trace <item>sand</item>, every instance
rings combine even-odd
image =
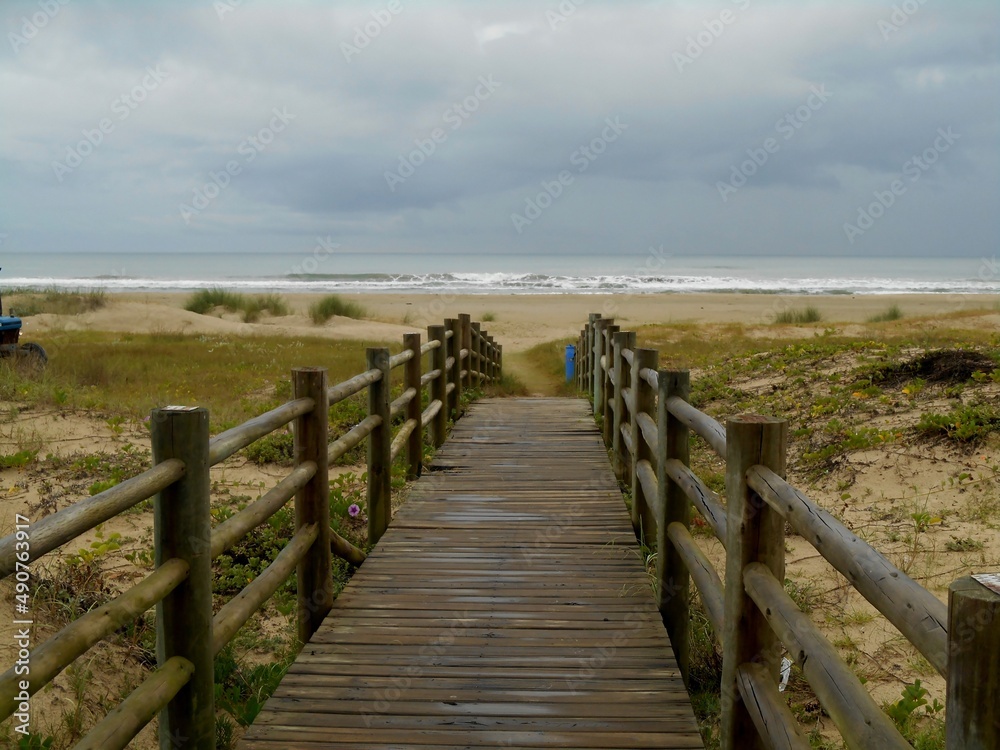
[[[495,319],[484,325],[504,347],[505,352],[519,352],[541,343],[558,339],[575,339],[592,311],[614,319],[624,327],[636,328],[651,324],[713,324],[738,323],[763,326],[772,323],[779,312],[815,306],[827,322],[859,324],[896,303],[909,318],[938,315],[973,309],[992,309],[998,298],[992,295],[771,295],[740,294],[560,295],[472,295],[394,294],[341,295],[363,305],[374,315],[372,320],[333,319],[321,327],[313,324],[306,313],[310,304],[322,294],[286,295],[294,314],[247,324],[234,315],[219,317],[195,314],[182,309],[189,294],[113,294],[107,307],[74,317],[39,315],[25,320],[25,336],[59,330],[95,330],[143,333],[162,332],[200,334],[315,336],[345,339],[398,341],[403,334],[467,312],[477,321],[490,313]],[[16,310],[16,297],[9,302]]]

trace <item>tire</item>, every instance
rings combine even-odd
[[[40,370],[46,366],[48,361],[47,355],[43,347],[35,343],[22,344],[18,352],[20,358],[27,361],[30,365]]]

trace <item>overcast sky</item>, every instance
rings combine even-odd
[[[444,2],[385,0],[364,3],[249,0],[149,2],[3,0],[0,64],[0,236],[7,251],[212,251],[295,252],[325,236],[354,251],[514,253],[623,253],[661,244],[674,254],[992,256],[1000,243],[1000,2],[951,0],[888,2],[598,2]]]

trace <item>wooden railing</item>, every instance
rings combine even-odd
[[[358,566],[366,554],[331,530],[329,512],[329,465],[367,438],[367,499],[369,543],[376,544],[391,521],[391,466],[399,454],[405,453],[408,478],[420,475],[424,429],[428,428],[435,448],[445,441],[448,419],[460,417],[463,390],[499,380],[502,368],[502,347],[466,315],[428,327],[428,341],[422,345],[420,333],[406,334],[402,351],[392,356],[387,348],[367,349],[367,371],[329,388],[325,368],[297,368],[292,373],[294,400],[210,439],[207,409],[171,406],[154,410],[151,419],[153,467],[140,475],[34,523],[19,522],[14,533],[0,540],[0,578],[15,575],[15,601],[31,601],[30,563],[150,497],[154,497],[155,572],[114,599],[90,611],[29,652],[25,649],[0,679],[0,721],[15,715],[16,722],[30,713],[30,697],[101,640],[156,607],[158,669],[75,746],[76,750],[123,749],[158,713],[160,748],[173,750],[177,737],[191,750],[215,749],[214,658],[291,574],[297,572],[298,638],[305,644],[328,613],[333,602],[332,553]],[[291,423],[294,431],[295,468],[268,493],[215,528],[211,528],[209,469],[268,434]],[[296,532],[269,567],[212,617],[212,561],[281,509],[294,495]],[[347,433],[328,444],[328,407],[368,389],[368,416]],[[391,372],[403,367],[402,394],[390,403]],[[393,420],[401,414],[406,417],[393,437]],[[31,626],[30,608],[25,607],[22,623]],[[429,386],[429,404],[421,410],[423,392]]]
[[[946,731],[948,750],[1000,747],[1000,596],[969,577],[953,582],[947,606],[784,479],[788,424],[784,420],[750,415],[732,416],[724,426],[689,404],[689,373],[658,369],[658,351],[636,347],[636,333],[620,331],[613,321],[593,313],[578,340],[575,372],[579,389],[591,395],[618,478],[632,491],[632,521],[638,536],[656,550],[655,573],[657,601],[686,682],[689,663],[689,581],[693,580],[723,653],[721,738],[723,748],[809,748],[808,743],[777,687],[782,648],[791,654],[850,748],[907,748],[911,747],[829,642],[784,590],[784,531],[786,523],[816,548],[947,680]],[[726,463],[725,499],[713,492],[689,467],[689,433],[699,435]],[[688,531],[692,506],[698,511],[726,550],[725,584]]]

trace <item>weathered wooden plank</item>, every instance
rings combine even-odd
[[[703,743],[633,535],[630,519],[585,401],[555,399],[482,400],[472,406],[411,492],[385,535],[350,582],[241,743],[245,750],[259,749],[520,747],[623,748],[701,748]]]

